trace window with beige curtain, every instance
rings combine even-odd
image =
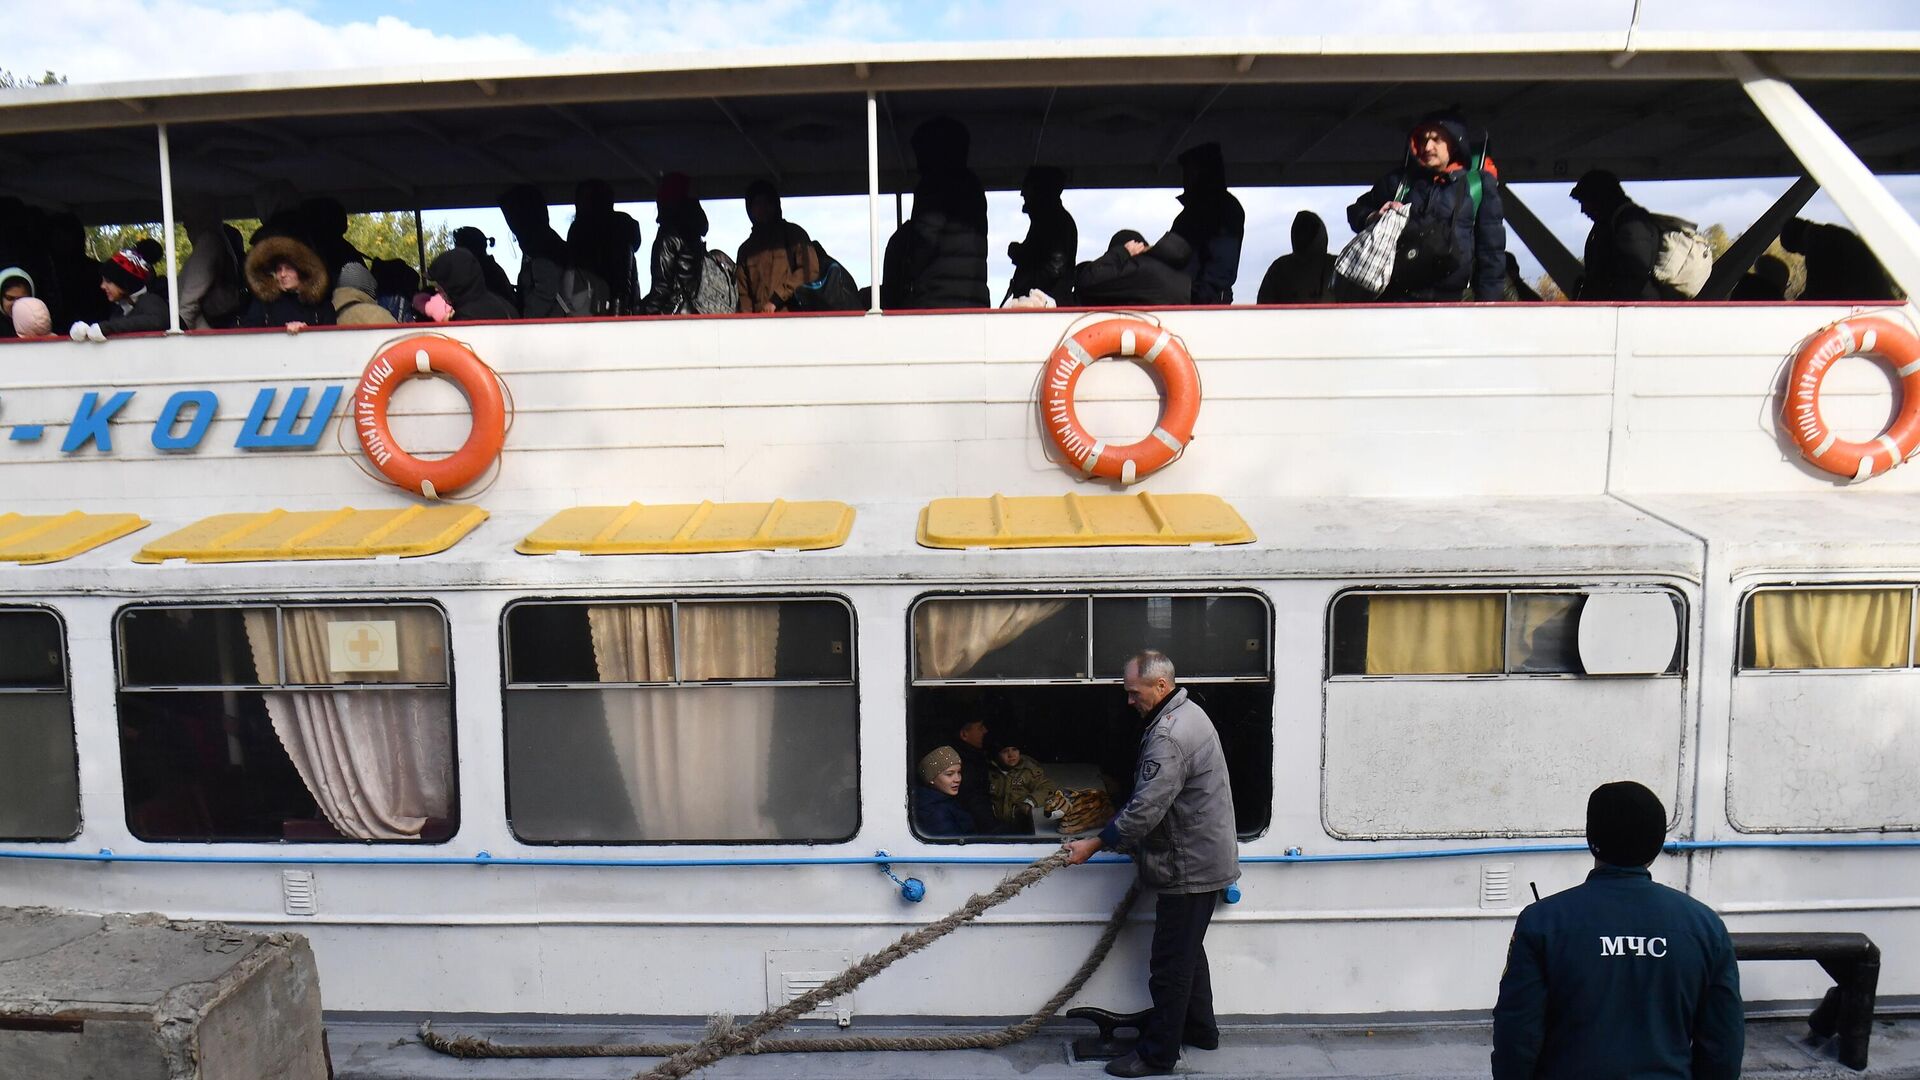
[[[1428,593],[1420,594],[1372,594],[1342,598],[1342,606],[1358,601],[1363,602],[1365,646],[1363,675],[1408,674],[1494,674],[1503,672],[1503,642],[1506,632],[1506,596],[1499,593]]]
[[[914,609],[914,642],[917,677],[925,679],[966,678],[983,659],[1022,640],[1023,636],[1066,609],[1070,602],[1080,611],[1086,601],[1060,598],[944,598],[927,600]],[[1085,619],[1063,626],[1062,640],[1037,642],[1009,674],[1027,677],[1085,677]]]
[[[1906,667],[1910,662],[1914,589],[1904,586],[1861,589],[1769,589],[1754,593],[1748,600],[1743,665],[1750,669],[1877,669]]]
[[[129,828],[143,840],[435,842],[458,828],[452,707],[445,619],[436,608],[419,603],[336,605],[139,605],[122,610],[117,622],[122,781]]]
[[[508,611],[509,662],[507,702],[509,809],[513,831],[523,840],[558,843],[738,842],[844,839],[857,824],[857,726],[849,616],[844,604],[830,600],[686,601],[671,603],[520,604]]]

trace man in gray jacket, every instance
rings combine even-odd
[[[1239,877],[1233,805],[1226,762],[1213,721],[1175,682],[1174,665],[1164,654],[1147,649],[1126,664],[1123,681],[1129,705],[1146,719],[1132,796],[1099,836],[1069,842],[1070,861],[1079,864],[1104,847],[1132,854],[1142,882],[1158,891],[1155,928],[1150,954],[1149,989],[1154,1006],[1134,1052],[1108,1063],[1107,1073],[1128,1078],[1171,1074],[1183,1044],[1211,1050],[1219,1043],[1203,937],[1225,888]]]

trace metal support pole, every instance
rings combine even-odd
[[[413,219],[415,224],[419,282],[416,288],[424,284],[427,270],[425,241],[422,220],[422,214],[416,197],[413,213]]]
[[[163,123],[157,125],[159,161],[161,184],[162,221],[168,284],[169,334],[181,334],[178,264],[175,236],[175,223],[168,126]]]
[[[882,244],[880,235],[879,182],[879,132],[877,96],[870,90],[866,94],[868,184],[870,240],[870,299],[869,314],[881,314]]]
[[[1920,226],[1877,178],[1790,84],[1763,71],[1752,58],[1742,53],[1724,53],[1722,60],[1767,120],[1821,188],[1830,196],[1888,273],[1910,298],[1920,297]]]
[[[1818,184],[1812,178],[1802,176],[1734,242],[1723,255],[1715,259],[1712,272],[1696,297],[1703,300],[1724,300],[1767,248],[1779,235],[1786,221],[1799,211],[1818,189]]]
[[[1501,204],[1506,222],[1520,238],[1566,297],[1573,298],[1575,286],[1584,272],[1582,264],[1520,199],[1512,186],[1502,183],[1500,190]]]

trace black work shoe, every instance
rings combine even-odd
[[[1183,1044],[1201,1050],[1211,1051],[1217,1049],[1219,1045],[1219,1038],[1218,1031],[1202,1035],[1196,1034],[1188,1034],[1183,1036]]]
[[[1111,1061],[1105,1067],[1106,1074],[1118,1077],[1142,1077],[1171,1075],[1174,1069],[1170,1066],[1158,1066],[1144,1060],[1136,1051]]]

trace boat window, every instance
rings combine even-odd
[[[1583,675],[1579,628],[1588,595],[1575,591],[1414,591],[1352,591],[1337,598],[1332,607],[1329,670],[1332,676],[1430,676]],[[1682,650],[1677,642],[1661,674],[1678,675]],[[1672,597],[1676,631],[1681,611],[1678,595]],[[1672,632],[1665,626],[1649,628],[1648,632]],[[1658,656],[1646,671],[1659,666]]]
[[[79,833],[80,822],[74,728],[60,621],[52,612],[29,609],[0,609],[0,745],[7,747],[0,755],[0,840],[68,840]]]
[[[911,612],[913,675],[909,696],[908,786],[915,833],[931,840],[1005,841],[1058,839],[1063,820],[1086,832],[1100,827],[1098,801],[1117,807],[1130,793],[1142,722],[1127,705],[1120,682],[1126,660],[1143,649],[1158,649],[1174,661],[1178,682],[1214,719],[1229,763],[1237,829],[1244,838],[1259,834],[1268,824],[1271,799],[1272,711],[1271,612],[1264,598],[1250,593],[1110,594],[924,597]],[[959,817],[921,780],[920,763],[944,745],[962,759]],[[1054,791],[1078,793],[1051,814],[1045,805]]]
[[[505,699],[508,812],[513,833],[524,842],[562,844],[828,842],[849,839],[858,826],[857,698],[850,608],[838,598],[524,602],[509,607],[504,622],[507,652]]]
[[[445,616],[433,606],[413,602],[344,605],[146,606],[124,609],[118,618],[120,733],[128,824],[135,836],[148,841],[443,841],[458,827],[452,692]]]
[[[1748,595],[1743,616],[1741,667],[1745,670],[1886,669],[1914,667],[1914,630],[1915,588],[1905,585],[1864,588],[1767,588]]]

